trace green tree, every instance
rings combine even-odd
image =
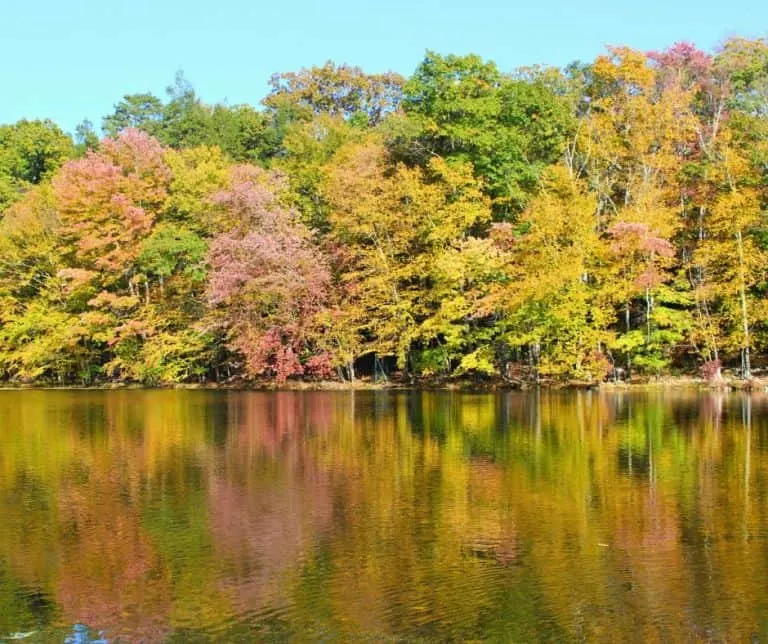
[[[50,178],[63,163],[74,156],[75,149],[71,138],[50,120],[40,121],[22,120],[12,125],[0,125],[0,212],[11,203],[20,198],[29,187]]]
[[[412,122],[404,127],[401,123],[392,130],[390,145],[396,155],[408,161],[423,164],[433,155],[472,163],[478,177],[484,181],[498,218],[509,218],[519,212],[535,189],[543,168],[559,159],[563,152],[566,138],[574,124],[568,101],[555,93],[543,74],[516,78],[502,75],[494,63],[483,61],[479,56],[443,56],[429,51],[404,89],[403,108]]]
[[[121,101],[115,104],[113,113],[104,117],[102,123],[102,128],[107,135],[113,138],[125,129],[132,128],[140,129],[152,135],[156,135],[160,130],[164,114],[164,107],[161,99],[150,93],[126,94]]]

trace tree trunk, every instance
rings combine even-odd
[[[745,272],[742,234],[739,229],[736,234],[739,264],[739,285],[741,309],[743,340],[743,360],[744,362],[742,375],[745,380],[751,378],[750,352],[750,340],[746,298]]]
[[[384,381],[388,381],[388,377],[383,365],[378,356],[378,354],[374,353],[374,374],[377,374],[377,368],[379,373],[380,371],[381,376]],[[373,378],[376,380],[378,378]]]
[[[646,302],[646,323],[647,331],[646,340],[646,344],[650,344],[651,328],[651,311],[652,303],[649,289],[646,288],[645,298]]]
[[[625,311],[625,316],[626,332],[629,333],[631,329],[630,310],[630,303],[627,301]],[[629,380],[631,373],[631,355],[629,349],[627,352],[627,380]]]

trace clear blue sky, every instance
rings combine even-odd
[[[266,94],[268,77],[275,71],[290,71],[331,60],[359,65],[371,73],[391,69],[407,75],[412,72],[427,49],[458,54],[473,52],[496,61],[503,70],[535,63],[561,65],[575,59],[590,60],[608,44],[626,44],[642,50],[660,48],[687,39],[708,50],[728,35],[763,36],[768,28],[768,0],[645,0],[579,0],[334,0],[326,2],[307,0],[99,0],[0,0],[0,124],[23,118],[52,118],[70,132],[82,118],[90,118],[97,126],[123,94],[146,91],[161,94],[180,68],[204,100],[257,103]]]

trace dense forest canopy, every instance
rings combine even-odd
[[[575,63],[561,69],[534,66],[506,72],[477,56],[427,54],[410,78],[334,64],[275,75],[261,106],[207,105],[180,74],[162,99],[151,94],[125,95],[102,121],[103,137],[85,120],[71,137],[50,121],[24,121],[0,126],[0,379],[13,382],[96,383],[109,380],[150,384],[293,378],[501,378],[511,381],[596,381],[629,374],[650,376],[699,369],[712,378],[726,365],[747,377],[768,355],[768,40],[732,38],[711,54],[684,42],[654,53],[613,46],[589,64]]]

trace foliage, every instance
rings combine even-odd
[[[443,56],[430,51],[405,86],[403,104],[405,112],[413,122],[409,132],[401,128],[393,133],[391,146],[405,160],[425,164],[432,154],[473,164],[476,175],[484,181],[488,195],[493,198],[496,214],[501,217],[509,217],[521,209],[535,190],[542,168],[557,160],[573,122],[566,101],[554,93],[549,85],[537,76],[527,81],[503,76],[493,63],[485,62],[477,56]]]
[[[415,342],[425,345],[445,341],[446,330],[441,326],[452,324],[456,319],[445,319],[440,325],[435,318],[442,305],[450,308],[449,293],[441,294],[433,288],[441,257],[458,249],[473,229],[489,219],[487,204],[468,166],[452,166],[441,159],[433,159],[425,170],[389,164],[386,148],[374,139],[366,143],[349,145],[339,151],[329,172],[325,192],[331,208],[329,219],[331,231],[327,237],[327,246],[336,263],[343,326],[356,331],[363,343],[360,350],[395,356],[400,367],[407,368],[411,345]],[[459,282],[452,285],[459,292],[463,285]]]
[[[166,91],[169,100],[165,103],[158,97],[148,93],[125,95],[119,103],[115,104],[113,113],[103,118],[102,129],[111,139],[127,129],[138,129],[156,138],[163,144],[176,149],[204,146],[217,146],[234,160],[256,162],[268,159],[277,152],[276,147],[281,136],[273,125],[271,117],[247,105],[228,106],[224,104],[208,105],[203,103],[196,94],[192,86],[180,72]]]
[[[428,51],[410,78],[333,63],[275,75],[261,106],[205,104],[180,72],[161,98],[149,93],[127,94],[102,121],[107,138],[98,142],[92,123],[80,123],[73,140],[49,120],[0,125],[0,377],[6,380],[45,382],[136,381],[154,385],[215,380],[311,378],[499,378],[513,383],[655,376],[678,370],[695,371],[696,362],[739,370],[747,378],[768,352],[768,44],[734,36],[711,54],[682,41],[664,50],[644,53],[624,46],[610,47],[593,61],[559,69],[534,66],[506,72],[476,55],[443,55]]]
[[[281,206],[276,196],[263,182],[265,172],[251,167],[235,166],[232,170],[231,187],[215,196],[216,204],[228,214],[234,226],[213,239],[208,260],[211,266],[211,276],[207,292],[208,301],[215,307],[225,307],[221,322],[229,329],[231,347],[243,355],[245,373],[251,376],[273,374],[280,383],[290,376],[305,373],[301,358],[311,350],[311,324],[313,316],[322,308],[327,294],[329,276],[324,259],[311,243],[309,232],[299,221],[296,213]]]
[[[22,120],[12,125],[0,125],[0,213],[11,203],[19,199],[30,187],[50,178],[57,169],[68,159],[74,156],[75,149],[72,140],[51,120],[39,121]]]
[[[329,60],[325,65],[299,71],[272,75],[270,93],[264,100],[264,104],[272,109],[289,115],[291,119],[310,120],[313,116],[324,114],[350,119],[362,115],[368,124],[375,126],[389,114],[397,110],[401,99],[403,80],[399,75],[391,72],[380,74],[367,74],[360,68],[347,65],[335,65]]]

